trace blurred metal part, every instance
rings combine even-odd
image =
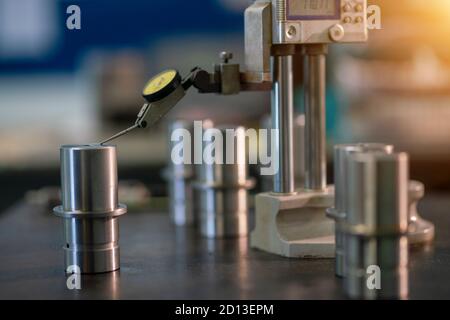
[[[100,273],[113,271],[120,268],[119,235],[118,217],[127,211],[126,206],[118,203],[118,185],[116,151],[115,146],[92,145],[84,145],[80,146],[61,146],[61,159],[62,205],[53,209],[56,215],[63,218],[65,246],[64,248],[66,268],[73,265],[80,267],[82,273]]]
[[[272,41],[272,20],[271,3],[268,1],[261,2],[257,1],[245,11],[245,58],[246,72],[252,74],[257,75],[254,80],[258,80],[265,75],[270,75],[270,60]],[[261,82],[259,81],[250,81],[253,82]]]
[[[335,220],[335,238],[336,248],[335,271],[336,276],[343,277],[345,273],[345,246],[344,235],[342,231],[342,225],[345,221],[347,209],[347,202],[346,204],[348,189],[348,169],[347,171],[349,157],[354,153],[375,152],[379,152],[388,154],[393,152],[394,147],[391,145],[376,143],[361,143],[357,144],[347,144],[334,146],[334,172],[335,194],[335,207],[327,209],[327,216],[334,220]]]
[[[194,186],[200,181],[206,181],[206,173],[203,166],[205,164],[198,164],[194,163],[194,181],[192,181],[193,197],[193,202],[192,206],[193,208],[194,218],[196,226],[199,226],[201,219],[201,195],[202,193],[201,189]],[[202,137],[202,140],[206,130],[214,128],[214,122],[210,119],[206,119],[202,121],[201,128],[193,128],[198,131],[193,133]],[[194,157],[196,152],[198,158],[203,159],[203,146],[204,142],[200,143],[195,143],[193,147]]]
[[[274,176],[273,192],[279,194],[295,194],[294,177],[293,154],[293,105],[294,101],[293,82],[293,55],[285,56],[272,56],[273,85],[272,94],[272,127],[277,133],[276,137],[271,137],[276,140],[275,145],[275,152],[273,161],[277,161],[279,169]]]
[[[272,87],[272,73],[261,73],[245,72],[241,72],[240,80],[241,82],[241,91],[270,91]]]
[[[120,200],[126,203],[129,210],[140,210],[147,209],[151,201],[151,192],[145,183],[138,180],[120,180],[119,183],[119,188],[118,192]]]
[[[293,146],[294,154],[294,171],[295,189],[303,189],[305,184],[305,147],[306,143],[305,130],[305,125],[306,121],[305,119],[305,115],[301,114],[294,117],[293,126],[293,138],[294,148]]]
[[[202,235],[209,238],[235,237],[245,236],[249,233],[248,226],[248,190],[254,186],[254,181],[248,178],[248,167],[246,159],[246,136],[244,127],[234,127],[229,126],[205,130],[204,143],[205,149],[213,143],[215,135],[218,134],[223,137],[223,149],[215,149],[216,162],[208,163],[204,159],[201,169],[202,173],[199,176],[195,184],[196,191],[198,198],[198,208],[200,216],[200,230]],[[234,142],[234,149],[228,149],[226,145]],[[233,134],[227,134],[227,130],[232,130]],[[223,159],[223,164],[220,163],[217,159]],[[228,160],[234,160],[232,165]]]
[[[300,189],[304,188],[305,170],[305,117],[302,113],[298,115],[294,116],[293,127],[294,167],[294,177],[295,189]],[[268,135],[267,141],[259,141],[259,147],[262,151],[264,153],[271,157],[271,152],[272,134],[271,136],[272,121],[269,114],[261,119],[260,128],[268,131]],[[261,187],[261,192],[270,192],[273,187],[273,176],[267,175],[260,175]]]
[[[240,80],[241,82],[240,65],[238,64],[233,64],[229,62],[233,57],[233,53],[224,51],[220,53],[221,63],[216,66],[216,70],[220,77],[221,94],[226,95],[230,95],[237,94],[241,91],[241,87]]]
[[[60,187],[53,186],[44,187],[36,190],[31,190],[26,192],[25,197],[25,201],[30,204],[36,206],[41,206],[46,208],[51,209],[61,203],[61,191]]]
[[[196,224],[193,207],[194,203],[193,188],[191,184],[195,176],[194,164],[185,164],[187,163],[175,164],[169,153],[169,164],[167,168],[165,177],[168,184],[169,196],[169,205],[170,215],[173,223],[178,226],[188,226]],[[194,127],[193,122],[181,120],[176,120],[169,123],[168,127],[169,143],[169,151],[171,152],[176,144],[180,144],[179,140],[173,141],[172,139],[173,135],[176,130],[182,130],[189,134],[192,138],[194,134]],[[183,150],[183,153],[190,151],[191,157],[193,154],[192,144],[190,142],[191,150]]]
[[[408,297],[408,241],[407,237],[408,221],[408,205],[409,159],[406,153],[389,154],[375,153],[356,153],[349,156],[348,167],[347,217],[343,229],[345,233],[346,265],[346,274],[344,278],[344,288],[346,293],[350,298],[369,299],[403,299]],[[375,284],[378,277],[380,286],[369,287],[369,284]]]
[[[311,190],[323,190],[327,187],[326,154],[326,56],[328,49],[326,45],[309,45],[304,47],[304,68],[305,94],[304,98],[305,104],[306,127],[305,132],[306,139],[305,152],[305,188]]]
[[[420,245],[424,245],[429,243],[433,241],[435,236],[435,228],[434,224],[422,218],[421,217],[417,209],[418,202],[423,198],[425,193],[425,189],[424,184],[418,181],[410,181],[409,186],[409,218],[408,237],[408,241],[410,246]]]
[[[215,65],[215,72],[211,74],[207,71],[197,68],[193,74],[191,80],[195,88],[197,88],[200,93],[214,93],[227,95],[239,93],[241,91],[270,91],[272,86],[271,78],[271,74],[269,73],[240,72],[240,67],[236,64],[229,65],[221,63],[221,64]],[[221,72],[223,68],[224,73]]]
[[[272,120],[270,115],[265,115],[260,121],[260,128],[267,131],[267,137],[266,141],[262,140],[259,140],[259,144],[258,148],[263,154],[267,154],[269,158],[271,155],[272,131],[271,133],[272,125]],[[270,192],[273,187],[273,176],[267,175],[260,175],[260,186],[261,192]]]

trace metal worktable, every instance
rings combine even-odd
[[[334,277],[333,260],[291,260],[247,248],[247,239],[217,241],[202,239],[192,230],[177,229],[169,223],[168,215],[163,213],[129,213],[120,219],[121,270],[114,273],[82,277],[82,289],[78,291],[69,291],[66,286],[61,245],[61,220],[51,214],[47,209],[37,208],[22,202],[0,214],[0,299],[338,299],[343,298],[340,281]],[[450,299],[450,194],[428,195],[420,206],[423,217],[436,222],[437,238],[434,245],[426,250],[413,250],[410,261],[410,299]]]

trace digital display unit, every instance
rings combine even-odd
[[[287,16],[288,20],[325,20],[340,19],[340,4],[341,0],[287,0]]]

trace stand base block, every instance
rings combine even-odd
[[[298,190],[298,194],[290,195],[279,195],[271,193],[264,193],[256,196],[256,225],[250,240],[251,247],[289,258],[308,258],[312,259],[323,258],[335,258],[334,221],[326,217],[325,210],[334,204],[334,189],[330,187],[323,191],[314,191]]]

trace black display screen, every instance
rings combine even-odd
[[[332,19],[339,19],[340,15],[340,0],[288,0],[287,6],[288,16],[288,20],[297,19],[311,20]]]

